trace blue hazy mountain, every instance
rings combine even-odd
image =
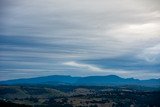
[[[94,76],[80,77],[76,77],[60,75],[51,75],[53,76],[48,76],[32,78],[22,79],[9,80],[5,81],[1,81],[0,84],[10,85],[25,84],[40,84],[57,85],[85,85],[102,86],[114,86],[131,85],[147,86],[150,87],[160,87],[160,79],[156,79],[142,80],[131,78],[122,78],[115,75],[101,76]]]

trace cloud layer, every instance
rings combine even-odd
[[[99,75],[106,75],[113,74],[125,77],[133,77],[141,79],[154,78],[159,78],[160,72],[160,15],[159,0],[125,0],[121,1],[113,0],[68,0],[70,1],[62,0],[35,0],[33,1],[29,0],[25,1],[19,0],[1,0],[0,19],[0,80],[3,80],[17,78],[59,74],[76,76]]]

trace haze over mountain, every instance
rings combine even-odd
[[[122,78],[114,75],[102,76],[94,76],[80,77],[76,77],[60,75],[51,75],[53,76],[48,76],[32,78],[24,79],[18,79],[5,81],[1,81],[0,84],[3,85],[13,85],[28,84],[33,85],[37,84],[48,85],[78,85],[101,86],[115,86],[132,85],[142,86],[153,87],[160,87],[160,79],[156,79],[142,80],[131,78]]]

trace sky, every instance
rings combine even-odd
[[[50,75],[62,75],[81,76],[104,75],[115,75],[126,78],[134,78],[143,79],[160,78],[160,5],[160,0],[0,0],[0,80],[5,80],[21,78],[27,78]]]

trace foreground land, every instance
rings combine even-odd
[[[73,86],[61,85],[57,86],[41,85],[17,85],[13,86],[1,85],[0,88],[0,107],[33,107],[31,106],[38,107],[160,107],[160,101],[159,103],[160,95],[160,90],[158,89],[154,89],[142,87],[130,86],[113,87],[101,86]]]

